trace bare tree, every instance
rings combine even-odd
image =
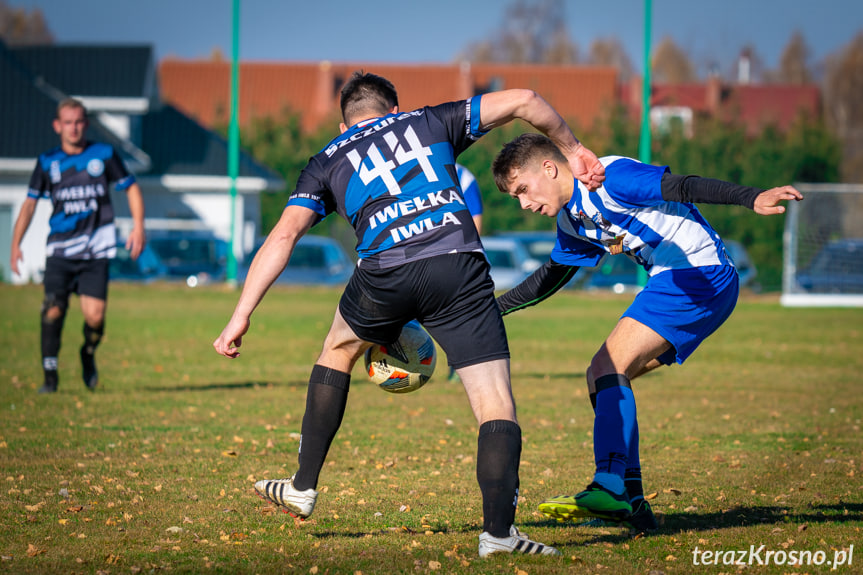
[[[843,144],[844,153],[842,171],[843,181],[863,181],[863,101],[860,96],[863,92],[863,32],[858,32],[857,36],[837,55],[831,56],[828,61],[824,91],[825,111],[829,125],[833,128]]]
[[[40,9],[35,7],[31,13],[22,8],[13,8],[8,5],[5,0],[0,0],[0,38],[8,44],[13,45],[28,45],[49,44],[53,43],[54,38]]]
[[[578,63],[578,46],[571,41],[565,22],[563,0],[514,0],[504,11],[503,25],[500,30],[494,32],[491,39],[486,39],[468,46],[462,57],[473,62],[537,63],[570,64]]]
[[[790,40],[783,51],[778,72],[778,79],[781,83],[794,84],[806,84],[811,83],[812,77],[807,64],[809,57],[810,50],[801,32],[797,30],[792,33]]]
[[[687,55],[676,45],[671,37],[667,36],[659,44],[654,52],[652,69],[654,81],[658,83],[678,84],[685,83],[692,83],[697,79],[694,67]]]
[[[587,57],[587,63],[591,65],[598,66],[615,67],[618,71],[620,80],[626,82],[634,73],[634,67],[621,42],[617,38],[595,39],[590,47],[589,53]]]

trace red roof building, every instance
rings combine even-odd
[[[582,126],[590,125],[616,98],[617,72],[612,68],[545,66],[471,65],[404,65],[361,63],[279,63],[243,62],[240,67],[239,120],[242,127],[255,117],[277,116],[286,110],[301,112],[304,129],[313,130],[326,121],[339,122],[339,90],[352,72],[359,69],[381,75],[392,81],[398,90],[400,109],[407,110],[465,98],[491,90],[510,88],[532,88],[544,96],[566,119]],[[229,62],[165,59],[159,66],[161,97],[205,125],[227,124],[230,110],[230,66]]]

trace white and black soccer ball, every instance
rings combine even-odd
[[[436,348],[433,340],[415,319],[405,325],[397,341],[389,345],[374,345],[365,352],[365,367],[369,378],[381,388],[391,393],[409,393],[422,387],[432,376],[436,363]]]

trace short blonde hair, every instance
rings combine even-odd
[[[58,103],[56,111],[56,116],[59,120],[61,110],[68,108],[78,109],[82,110],[86,118],[87,115],[87,110],[83,103],[79,100],[71,97],[67,97],[62,100]]]

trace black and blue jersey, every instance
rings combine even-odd
[[[130,175],[119,157],[110,145],[98,143],[88,143],[81,154],[68,155],[60,146],[40,155],[30,181],[28,198],[47,198],[52,201],[53,207],[47,244],[47,256],[79,260],[111,258],[116,254],[116,236],[113,207],[111,203],[110,186],[116,183],[116,189],[121,191],[126,189],[135,182],[134,176]]]
[[[360,266],[369,269],[393,267],[408,262],[447,253],[481,251],[482,247],[460,187],[456,169],[456,157],[484,134],[480,129],[480,97],[362,121],[334,139],[311,159],[302,172],[287,205],[311,208],[322,218],[335,210],[355,228]]]

